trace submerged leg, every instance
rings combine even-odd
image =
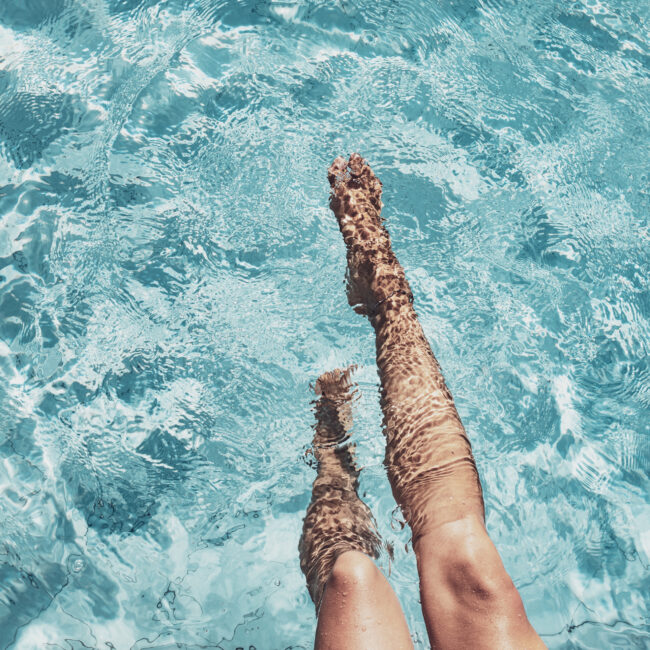
[[[313,486],[312,499],[305,518],[299,547],[301,568],[306,577],[309,591],[318,611],[318,623],[315,648],[320,649],[412,649],[409,631],[398,601],[390,585],[371,559],[379,556],[380,541],[371,512],[357,494],[359,470],[355,467],[352,447],[348,444],[338,446],[348,438],[351,421],[350,403],[353,398],[350,381],[350,370],[335,371],[320,376],[315,388],[318,398],[315,408],[317,420],[312,450],[318,463],[318,474]]]
[[[405,274],[392,250],[390,238],[381,220],[381,183],[357,153],[348,160],[336,158],[327,175],[332,186],[331,207],[336,216],[347,247],[349,300],[358,312],[368,315],[376,333],[377,362],[381,381],[381,400],[386,438],[386,465],[393,492],[413,533],[413,545],[417,557],[423,610],[432,646],[446,648],[513,648],[544,647],[527,620],[520,598],[485,530],[482,492],[469,441],[439,367],[412,307],[412,296]]]

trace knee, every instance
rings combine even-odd
[[[501,609],[516,596],[516,590],[512,581],[499,559],[495,560],[487,557],[487,553],[475,546],[460,544],[456,550],[456,554],[448,559],[447,566],[443,573],[447,586],[459,602],[474,603]]]
[[[327,588],[347,593],[351,591],[363,591],[374,588],[381,574],[372,559],[363,553],[358,551],[346,551],[337,557],[327,583]]]
[[[477,520],[469,519],[445,525],[437,534],[435,543],[431,542],[430,548],[426,549],[422,548],[421,553],[428,554],[432,558],[436,585],[442,592],[447,593],[450,599],[457,603],[493,610],[510,610],[522,607],[519,595],[482,523]]]

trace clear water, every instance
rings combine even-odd
[[[2,0],[0,15],[0,646],[15,648],[309,648],[316,620],[298,565],[297,542],[314,472],[303,456],[311,438],[310,384],[321,371],[356,361],[361,394],[355,413],[363,492],[396,556],[390,573],[419,649],[428,647],[417,598],[415,565],[385,478],[372,329],[345,304],[343,243],[327,204],[326,168],[337,154],[360,150],[384,182],[385,217],[415,293],[416,304],[473,442],[486,493],[489,527],[537,628],[550,648],[650,648],[650,250],[648,161],[650,157],[650,7],[636,0],[235,1],[199,0]]]

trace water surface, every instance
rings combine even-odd
[[[0,9],[0,646],[14,648],[310,648],[315,618],[298,564],[297,542],[314,472],[304,457],[312,432],[310,381],[338,364],[359,363],[355,430],[365,498],[396,555],[390,573],[419,649],[429,647],[417,600],[415,564],[385,476],[371,327],[348,307],[344,293],[344,247],[328,204],[327,166],[337,154],[361,151],[384,183],[385,216],[415,294],[416,305],[473,443],[486,494],[489,528],[523,597],[531,620],[550,648],[641,648],[650,647],[650,250],[648,161],[650,157],[650,13],[646,3],[629,0],[252,1],[176,0],[3,0]]]

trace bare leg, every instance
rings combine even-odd
[[[306,577],[309,591],[318,611],[318,623],[315,647],[319,650],[411,649],[412,645],[407,625],[398,601],[390,585],[371,559],[379,554],[380,542],[371,513],[357,494],[359,470],[354,466],[353,449],[349,444],[337,446],[348,438],[351,421],[350,402],[352,398],[349,371],[334,371],[320,376],[315,388],[319,396],[315,409],[317,419],[314,438],[313,451],[318,463],[318,474],[313,486],[312,499],[307,511],[299,547],[301,567]]]
[[[382,387],[382,405],[386,438],[386,465],[394,495],[413,533],[413,545],[417,557],[423,610],[432,646],[444,648],[539,648],[544,647],[528,621],[520,598],[485,529],[482,492],[469,441],[439,367],[417,319],[408,282],[392,250],[390,238],[381,221],[381,184],[358,154],[353,154],[348,161],[337,157],[328,173],[332,188],[331,207],[337,217],[348,251],[348,299],[358,312],[368,315],[376,333],[377,360]]]

